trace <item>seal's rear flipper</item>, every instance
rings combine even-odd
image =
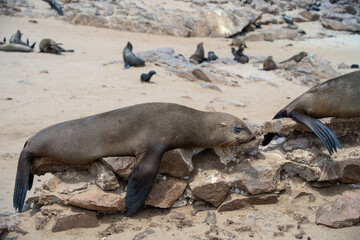
[[[32,49],[34,49],[36,42],[35,42],[29,47]]]
[[[70,49],[72,50],[66,50],[66,52],[74,52],[74,50]]]
[[[31,189],[33,182],[34,176],[31,172],[30,173],[32,160],[33,158],[30,152],[24,149],[21,153],[19,158],[16,177],[15,184],[13,199],[13,205],[16,211],[17,211],[21,212],[23,207],[26,196],[27,190]]]
[[[154,149],[148,149],[142,156],[141,162],[133,171],[129,180],[127,188],[127,192],[125,200],[126,216],[130,216],[134,215],[137,211],[143,204],[151,189],[155,180],[159,169],[160,163],[161,158],[164,151],[158,147]]]
[[[335,135],[328,127],[318,120],[310,117],[304,114],[294,111],[292,111],[290,115],[291,115],[292,119],[303,124],[304,124],[312,130],[322,142],[324,144],[328,151],[331,156],[334,151],[337,152],[337,148],[342,149],[341,143],[339,141]]]

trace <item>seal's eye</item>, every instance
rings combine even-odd
[[[240,133],[243,129],[239,127],[235,126],[236,127],[231,128],[231,132],[236,133]]]

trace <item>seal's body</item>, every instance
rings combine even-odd
[[[63,12],[62,8],[60,4],[54,0],[42,0],[44,1],[48,3],[49,3],[50,7],[55,10],[59,13],[59,15],[63,16]]]
[[[268,56],[268,58],[264,61],[263,66],[263,70],[268,71],[277,69],[278,67],[274,60],[273,60],[272,56]]]
[[[14,192],[14,207],[21,212],[27,191],[31,189],[33,176],[30,172],[32,158],[37,157],[48,157],[64,163],[73,164],[86,164],[103,157],[116,156],[137,156],[137,164],[129,180],[126,201],[127,216],[131,216],[141,207],[151,189],[159,168],[161,157],[165,151],[176,148],[190,148],[197,147],[206,148],[223,147],[237,145],[247,142],[255,138],[244,122],[238,118],[225,113],[207,112],[200,111],[180,105],[168,103],[146,103],[119,109],[92,116],[53,125],[40,131],[27,141],[20,155],[19,159]]]
[[[157,73],[153,70],[150,71],[150,72],[146,74],[144,73],[142,74],[140,78],[141,82],[148,82],[146,83],[150,82],[151,77],[155,74]]]
[[[297,63],[301,61],[302,59],[308,55],[306,52],[299,52],[301,53],[297,54],[290,58],[281,62],[282,63],[293,61],[297,62]]]
[[[234,50],[236,49],[232,47],[231,49],[232,53],[234,56],[234,60],[236,60],[236,61],[241,63],[244,64],[249,62],[249,58],[246,55],[245,56],[243,52],[244,50],[243,46],[239,46],[238,50]]]
[[[195,53],[190,56],[190,60],[191,59],[197,62],[198,63],[200,63],[204,61],[205,53],[204,54],[203,42],[202,42],[198,44]]]
[[[5,42],[0,42],[0,51],[15,52],[32,52],[33,50],[33,49],[27,46],[22,45],[18,44],[7,43]]]
[[[308,127],[315,133],[326,147],[330,154],[337,151],[335,146],[342,148],[340,143],[332,131],[318,120],[313,118],[332,117],[344,118],[351,117],[356,117],[360,116],[360,71],[356,71],[335,78],[327,81],[317,86],[312,88],[297,98],[276,114],[273,119],[276,119],[284,117],[290,117],[296,121],[306,125]],[[264,137],[263,145],[267,145],[275,135],[275,133],[269,133]]]
[[[66,50],[60,46],[62,44],[60,43],[56,43],[54,40],[50,39],[42,39],[39,45],[40,52],[56,54],[60,54],[63,52],[74,52],[74,50]]]
[[[30,46],[29,43],[29,42],[28,38],[26,43],[21,40],[22,34],[19,29],[15,34],[12,35],[9,41],[10,43],[14,44],[18,44],[29,47],[32,49],[35,47],[36,42],[32,43],[34,44]]]
[[[209,51],[208,54],[208,61],[214,61],[218,59],[218,55],[217,57],[216,55],[213,51]]]
[[[136,67],[140,67],[145,66],[145,61],[142,59],[138,57],[132,52],[133,48],[132,44],[129,41],[123,50],[123,56],[124,64],[124,69],[127,69],[131,67],[132,66]]]

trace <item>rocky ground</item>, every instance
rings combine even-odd
[[[349,66],[360,63],[359,8],[357,2],[339,1],[334,4],[326,1],[301,1],[168,1],[161,3],[154,1],[60,1],[65,14],[61,17],[43,1],[1,1],[0,32],[8,38],[19,29],[24,33],[23,38],[38,42],[43,38],[53,38],[75,52],[60,56],[35,53],[14,53],[0,52],[2,90],[0,94],[0,109],[5,113],[0,120],[2,131],[0,135],[2,189],[0,193],[0,221],[1,239],[37,239],[41,236],[50,239],[157,239],[162,238],[185,239],[357,239],[360,232],[360,190],[360,118],[344,119],[322,119],[338,136],[344,148],[330,157],[317,138],[305,128],[289,119],[269,121],[278,110],[309,88],[328,79],[353,70]],[[237,148],[205,150],[176,149],[164,155],[158,178],[142,210],[130,219],[123,214],[126,184],[134,164],[133,157],[106,158],[85,166],[56,165],[51,159],[36,159],[32,171],[42,177],[36,177],[34,186],[27,198],[28,210],[18,215],[12,208],[12,194],[18,156],[26,139],[44,127],[59,122],[134,104],[152,101],[175,102],[202,110],[228,112],[245,120],[257,136],[257,140]],[[135,54],[146,61],[146,67],[123,70],[122,50],[128,41],[133,42]],[[235,37],[246,41],[245,54],[251,59],[246,65],[233,60],[230,48],[233,40],[226,37]],[[205,53],[214,50],[219,60],[197,64],[188,59],[199,42],[204,42]],[[263,135],[274,130],[286,136],[273,141],[267,148],[259,147]],[[279,69],[271,71],[262,70],[264,60],[272,55]],[[152,84],[139,83],[140,74],[156,69]],[[302,51],[308,54],[299,62],[281,62]],[[285,24],[282,14],[292,17],[295,24]]]

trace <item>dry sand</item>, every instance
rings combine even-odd
[[[240,82],[241,87],[234,87],[218,84],[223,92],[201,88],[198,83],[187,81],[167,72],[162,68],[148,62],[144,68],[132,68],[123,71],[123,64],[102,65],[108,62],[122,59],[122,50],[128,40],[134,45],[134,52],[154,49],[162,47],[171,47],[188,58],[194,51],[197,43],[203,41],[206,52],[212,50],[220,57],[232,57],[228,39],[198,38],[182,38],[116,31],[84,26],[77,26],[51,19],[38,19],[38,24],[29,23],[29,18],[20,18],[0,16],[0,37],[9,37],[19,29],[24,33],[24,37],[39,43],[42,38],[51,38],[62,43],[64,48],[75,49],[75,53],[66,53],[62,56],[38,53],[38,44],[34,53],[16,53],[0,52],[0,79],[1,83],[0,102],[0,110],[3,114],[0,118],[0,167],[1,171],[0,212],[13,212],[12,203],[12,194],[18,157],[24,143],[30,136],[45,127],[55,123],[139,103],[156,101],[177,103],[203,110],[210,105],[217,111],[227,112],[251,122],[258,123],[271,119],[278,110],[309,87],[278,78],[274,73],[261,71],[251,64],[226,66],[227,69],[240,74],[245,78],[251,75],[260,76],[277,83],[279,87],[275,87],[263,82]],[[304,231],[304,238],[319,239],[358,239],[360,232],[359,226],[335,230],[315,225],[315,210],[319,206],[335,199],[337,195],[350,187],[342,185],[330,189],[313,190],[317,201],[309,203],[306,197],[291,201],[288,194],[281,195],[279,203],[275,205],[259,206],[231,212],[219,213],[212,207],[203,207],[195,216],[191,216],[192,206],[169,210],[149,209],[141,210],[133,219],[125,218],[123,214],[99,216],[101,224],[97,229],[78,229],[52,234],[50,223],[41,231],[35,231],[34,210],[22,214],[20,227],[29,232],[26,236],[10,232],[9,236],[19,235],[20,239],[100,239],[98,232],[104,230],[112,223],[120,224],[128,223],[123,233],[110,235],[107,239],[129,239],[149,226],[156,232],[145,239],[207,239],[206,231],[210,231],[210,226],[204,223],[208,210],[217,214],[217,226],[222,230],[216,235],[215,231],[209,235],[226,239],[231,238],[230,232],[236,235],[236,239],[272,239],[280,226],[289,224],[294,226],[282,236],[275,237],[281,239],[295,239],[294,235]],[[339,63],[359,63],[360,49],[360,36],[333,31],[334,37],[320,39],[314,38],[303,41],[248,42],[247,54],[267,56],[271,55],[279,61],[304,50],[329,60],[336,70]],[[185,213],[186,219],[192,222],[192,226],[177,226],[175,220],[168,220],[168,214],[171,210]],[[219,102],[211,102],[217,97],[231,98],[244,102],[247,107],[238,107]],[[157,84],[142,84],[139,79],[141,74],[153,69],[158,73],[151,79]],[[310,34],[320,30],[319,23],[302,23],[301,27]],[[304,223],[297,229],[301,216],[306,216],[310,223]],[[44,177],[35,177],[35,187],[41,185]],[[284,47],[291,42],[294,47]],[[44,69],[49,73],[41,73]]]

